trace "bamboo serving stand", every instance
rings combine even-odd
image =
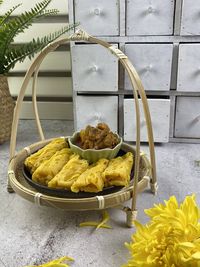
[[[13,120],[10,147],[10,160],[8,172],[8,192],[15,192],[24,198],[39,205],[49,206],[69,210],[99,210],[116,207],[126,212],[127,222],[128,227],[132,227],[137,214],[136,204],[137,194],[146,189],[150,184],[151,190],[155,194],[158,190],[156,175],[156,168],[154,144],[153,133],[150,113],[146,96],[142,83],[138,74],[126,55],[117,48],[110,44],[94,37],[82,30],[78,30],[69,37],[56,41],[46,46],[36,58],[26,73],[22,85],[16,104]],[[45,140],[39,117],[36,96],[36,88],[39,69],[41,64],[48,53],[54,51],[57,47],[71,41],[84,41],[98,44],[104,47],[117,57],[119,61],[127,72],[133,88],[133,92],[136,115],[136,143],[135,148],[125,143],[122,144],[122,149],[126,152],[131,151],[134,155],[134,175],[133,184],[123,188],[114,193],[86,198],[61,198],[47,195],[39,192],[28,184],[25,179],[22,170],[23,165],[25,158],[47,144],[53,139]],[[32,94],[32,98],[36,122],[41,141],[26,147],[16,154],[16,143],[17,131],[19,119],[19,115],[27,86],[33,75]],[[147,128],[150,156],[150,161],[143,152],[140,151],[140,110],[138,98],[140,96],[145,117]],[[131,207],[124,207],[123,202],[132,199]]]

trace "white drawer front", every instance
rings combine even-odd
[[[75,91],[118,91],[118,62],[117,58],[113,55],[105,48],[97,45],[76,45],[72,47],[72,69],[73,83],[73,87]]]
[[[200,97],[177,97],[176,111],[175,130],[175,137],[192,138],[200,138]]]
[[[126,44],[125,47],[125,53],[129,58],[136,69],[142,80],[145,90],[157,90],[161,91],[161,90],[165,91],[170,89],[171,66],[172,62],[172,58],[173,44]],[[125,89],[130,90],[132,88],[127,73],[125,76]]]
[[[179,47],[179,58],[178,71],[177,86],[177,90],[180,91],[200,91],[200,44],[181,44]]]
[[[74,2],[75,16],[75,22],[80,22],[81,27],[89,33],[89,34],[94,35],[100,35],[104,36],[109,35],[119,35],[119,0],[84,0],[75,0]]]
[[[153,0],[155,1],[147,0],[127,0],[127,9],[126,7],[127,15],[127,27],[126,29],[127,35],[172,35],[173,31],[173,24],[174,4],[174,0]]]
[[[103,122],[107,123],[112,131],[117,132],[118,130],[118,97],[116,96],[77,96],[75,100],[75,126],[76,130],[80,130],[84,128],[88,125],[92,125],[96,126],[99,122]]]
[[[182,0],[183,2],[182,7],[182,11],[181,30],[181,35],[199,35],[200,33],[200,0],[192,0],[194,1],[188,0]]]
[[[152,123],[154,135],[154,141],[157,142],[168,142],[169,134],[169,126],[170,104],[170,100],[164,99],[148,99],[148,102],[152,120]],[[127,141],[135,141],[136,139],[136,130],[135,111],[135,107],[134,100],[132,99],[125,99],[124,102],[124,140]],[[141,120],[141,141],[148,141],[147,129],[143,111],[142,107],[142,103],[140,100]]]

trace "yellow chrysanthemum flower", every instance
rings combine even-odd
[[[135,222],[136,229],[136,233],[132,235],[132,242],[129,244],[125,244],[131,252],[131,259],[129,259],[127,264],[123,265],[123,267],[187,267],[200,267],[200,210],[196,203],[194,195],[186,197],[182,204],[179,206],[175,196],[173,196],[163,204],[154,205],[154,207],[144,211],[151,218],[150,222],[143,226],[139,222]]]

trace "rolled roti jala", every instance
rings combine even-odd
[[[47,185],[49,181],[51,181],[56,174],[60,172],[60,171],[63,167],[69,160],[72,154],[72,153],[71,149],[67,148],[63,148],[55,153],[51,158],[43,162],[35,171],[32,176],[32,180],[38,182],[42,184]]]
[[[103,190],[104,185],[103,172],[106,168],[108,164],[109,161],[106,159],[100,159],[95,163],[89,166],[89,167],[86,171],[82,173],[74,183],[71,188],[71,191],[76,192],[76,193],[80,191],[89,192],[99,192]]]
[[[28,170],[32,173],[45,161],[49,159],[58,151],[64,148],[66,148],[69,146],[64,138],[57,138],[53,140],[48,144],[42,148],[40,149],[35,153],[26,158],[25,162],[24,163]]]
[[[118,157],[110,160],[108,166],[105,170],[103,174],[105,185],[106,187],[111,186],[126,186],[129,184],[130,180],[131,171],[133,164],[133,154],[130,152],[127,153],[121,157]]]
[[[48,183],[48,187],[55,188],[69,189],[70,190],[72,185],[83,172],[88,168],[88,164],[87,160],[81,159],[79,155],[73,155],[70,159],[64,166],[60,172]]]

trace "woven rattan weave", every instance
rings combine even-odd
[[[7,77],[3,75],[0,75],[0,144],[8,140],[9,140],[11,133],[11,128],[13,117],[14,105],[14,101],[11,96],[9,90],[8,84]]]

